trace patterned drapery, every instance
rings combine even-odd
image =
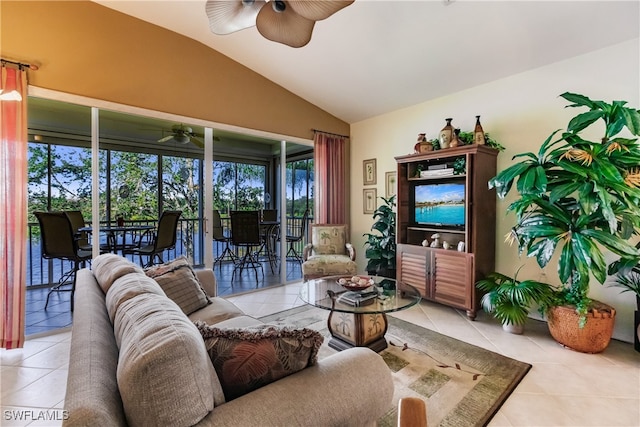
[[[0,281],[0,327],[1,339],[0,348],[12,349],[23,347],[25,338],[26,253],[27,215],[27,81],[26,71],[21,66],[17,69],[3,63],[1,68],[1,83],[2,95],[7,95],[13,90],[20,94],[21,100],[8,96],[9,100],[0,99]]]
[[[315,168],[315,223],[324,224],[343,224],[348,223],[348,193],[347,170],[348,152],[347,137],[331,134],[316,131],[314,138]]]

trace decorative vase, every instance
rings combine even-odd
[[[508,333],[520,335],[523,334],[524,330],[524,325],[520,324],[504,323],[502,326],[503,330]]]
[[[476,116],[476,122],[474,132],[474,143],[477,144],[485,144],[485,135],[482,127],[480,121],[480,115]]]
[[[615,309],[607,304],[594,300],[587,314],[587,320],[585,326],[580,329],[579,322],[579,315],[573,306],[560,306],[552,307],[548,312],[548,328],[553,338],[559,343],[564,346],[577,351],[585,353],[599,353],[606,349],[611,339],[615,320]]]
[[[444,128],[440,131],[439,138],[440,146],[442,150],[448,148],[453,138],[454,133],[454,129],[451,124],[452,118],[446,118],[446,124]]]
[[[449,144],[449,148],[452,148],[457,147],[463,145],[463,144],[459,137],[460,130],[459,128],[455,128],[454,131],[452,139]]]

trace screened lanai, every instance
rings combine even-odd
[[[219,295],[230,295],[297,281],[302,278],[299,260],[288,251],[292,245],[299,254],[307,240],[306,235],[297,242],[287,242],[285,236],[301,229],[305,211],[312,213],[306,221],[313,221],[313,147],[311,141],[288,142],[264,135],[239,130],[219,129],[194,119],[179,118],[156,112],[134,113],[113,108],[97,108],[77,103],[30,95],[28,103],[29,165],[29,220],[27,252],[27,335],[70,323],[69,292],[53,293],[45,314],[44,301],[50,287],[56,285],[71,265],[66,261],[43,259],[41,252],[40,230],[33,211],[80,210],[87,225],[99,230],[122,219],[126,225],[147,225],[155,227],[162,211],[181,210],[175,248],[162,254],[165,261],[185,255],[196,267],[211,266],[224,250],[225,243],[213,240],[206,231],[211,219],[209,207],[219,212],[225,234],[230,232],[229,216],[232,211],[257,210],[275,210],[280,224],[272,248],[277,263],[269,262],[269,254],[261,253],[262,273],[257,279],[250,273],[235,274],[232,281],[233,261],[226,257],[214,265]],[[91,235],[99,242],[94,247],[104,246],[106,234],[98,232]],[[139,236],[133,233],[122,237],[132,245]],[[135,263],[139,258],[127,255]]]

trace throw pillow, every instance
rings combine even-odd
[[[145,271],[147,275],[155,280],[160,286],[168,297],[174,301],[183,311],[187,315],[206,306],[210,303],[208,298],[201,286],[194,271],[185,257],[180,257],[171,262],[151,267]]]
[[[225,400],[229,401],[286,376],[292,374],[316,363],[319,349],[323,341],[323,336],[318,332],[307,328],[297,329],[265,325],[234,329],[226,329],[210,326],[202,322],[195,322],[205,341],[205,345],[217,374],[225,396]]]
[[[345,246],[347,242],[347,225],[335,225],[313,224],[312,229],[313,255],[340,254],[344,254],[346,251]]]

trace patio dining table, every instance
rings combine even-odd
[[[107,238],[107,244],[109,252],[117,254],[118,252],[122,253],[123,250],[134,246],[135,245],[134,241],[136,236],[142,232],[146,232],[155,229],[155,226],[149,225],[134,224],[132,225],[125,225],[121,226],[117,225],[107,225],[99,227],[99,231],[105,233]],[[93,228],[89,226],[80,228],[77,231],[93,234]],[[126,242],[126,237],[131,232],[132,240],[131,244]],[[118,241],[118,236],[121,236],[120,243]]]

